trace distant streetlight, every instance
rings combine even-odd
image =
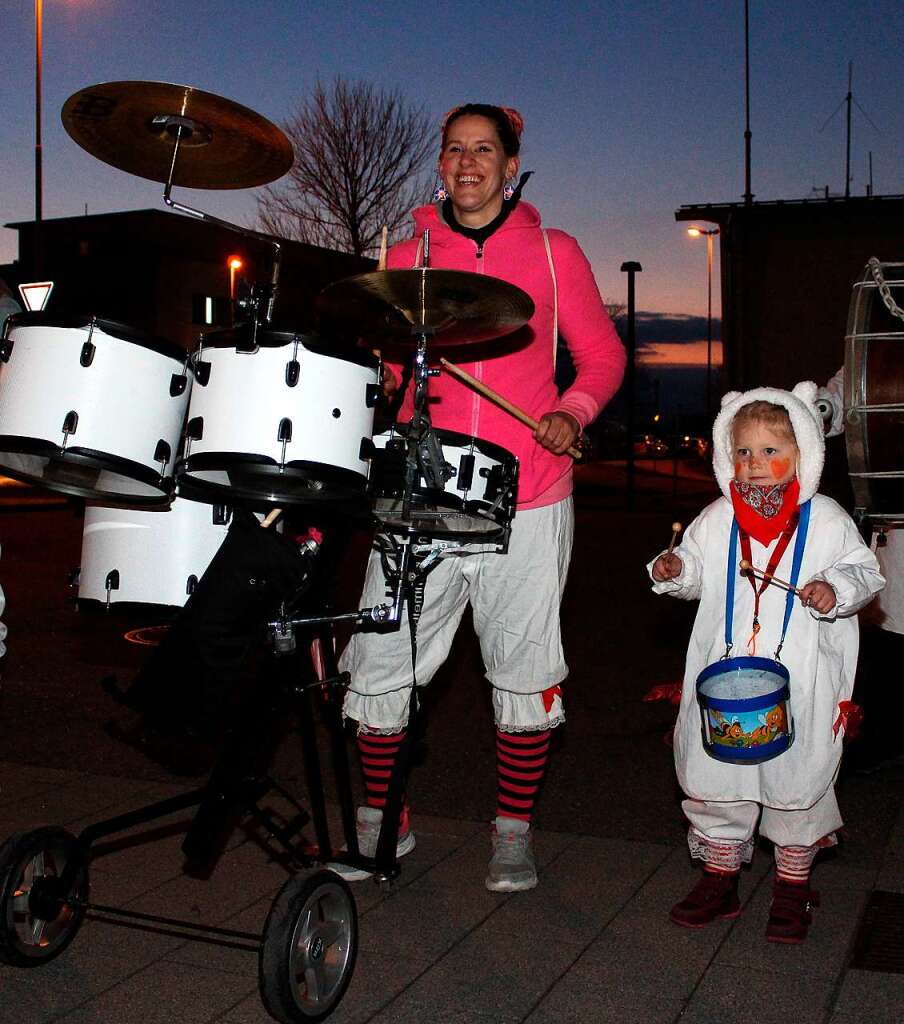
[[[719,228],[707,229],[692,227],[687,229],[688,235],[692,237],[706,237],[707,243],[707,343],[706,398],[706,413],[707,423],[712,419],[711,386],[712,356],[712,282],[713,260],[713,237],[720,234]]]
[[[229,269],[229,294],[230,300],[234,300],[235,296],[235,272],[243,267],[243,261],[238,255],[232,255],[227,258],[227,265]]]

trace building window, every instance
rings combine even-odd
[[[203,325],[230,325],[231,319],[230,302],[228,298],[204,295],[196,293],[192,296],[192,323]]]

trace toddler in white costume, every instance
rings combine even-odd
[[[817,385],[805,381],[789,392],[768,387],[726,394],[714,425],[714,471],[723,495],[691,522],[674,554],[663,553],[648,566],[656,592],[700,602],[689,645],[674,746],[677,775],[686,796],[682,806],[690,825],[688,839],[691,855],[703,862],[703,878],[669,915],[676,924],[694,928],[741,913],[737,890],[740,865],[751,860],[758,817],[760,832],[775,844],[776,874],[766,936],[770,941],[796,943],[804,940],[818,895],[809,888],[810,867],[820,847],[835,845],[835,831],[842,824],[833,788],[842,752],[844,713],[840,705],[851,698],[858,652],[858,626],[855,613],[885,585],[876,558],[863,541],[853,521],[834,500],[816,493],[824,460],[823,426],[815,404]],[[794,742],[783,754],[758,764],[727,763],[713,758],[704,750],[695,684],[700,671],[725,656],[727,565],[733,520],[738,519],[741,553],[757,570],[773,572],[777,580],[790,580],[798,519],[806,502],[810,503],[799,581],[803,581],[781,645],[781,661],[789,671]],[[781,643],[787,591],[737,570],[734,587],[732,653],[772,658]]]

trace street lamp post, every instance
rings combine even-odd
[[[42,233],[43,207],[42,196],[42,147],[41,124],[42,72],[42,11],[43,5],[42,0],[35,0],[35,38],[36,42],[35,57],[35,210],[34,255],[36,277],[40,278],[43,274]]]
[[[719,228],[707,229],[693,227],[688,229],[688,234],[692,237],[706,237],[707,243],[707,362],[705,395],[707,424],[712,420],[711,385],[712,357],[712,283],[713,261],[713,237],[720,234]]]
[[[227,265],[229,269],[229,297],[232,302],[235,298],[235,279],[236,271],[242,268],[243,264],[242,258],[236,255],[232,255],[227,258]]]

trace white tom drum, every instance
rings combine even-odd
[[[172,477],[191,387],[192,373],[186,369],[186,354],[174,344],[143,335],[126,326],[97,318],[54,318],[34,313],[9,317],[0,347],[0,472],[62,493],[133,505],[158,505],[168,501],[172,491]]]
[[[179,494],[191,499],[269,508],[274,504],[344,502],[365,496],[369,465],[367,460],[373,431],[374,407],[380,394],[378,362],[369,353],[344,357],[327,353],[319,339],[291,332],[260,332],[255,350],[206,342],[192,357],[196,376],[185,434],[184,454],[177,471]]]
[[[418,471],[408,515],[404,514],[403,501],[407,444],[407,425],[398,425],[375,436],[370,489],[374,515],[391,529],[440,537],[454,537],[472,541],[495,540],[508,528],[514,515],[517,494],[518,458],[503,447],[475,437],[435,428],[432,432],[439,443],[438,461],[446,466],[443,475],[448,477],[441,488],[429,485],[424,472],[424,460],[430,457],[430,452],[420,452]]]
[[[231,516],[228,507],[201,504],[176,498],[168,509],[139,509],[86,506],[78,584],[78,598],[108,604],[129,602],[133,603],[183,606],[226,537]]]

